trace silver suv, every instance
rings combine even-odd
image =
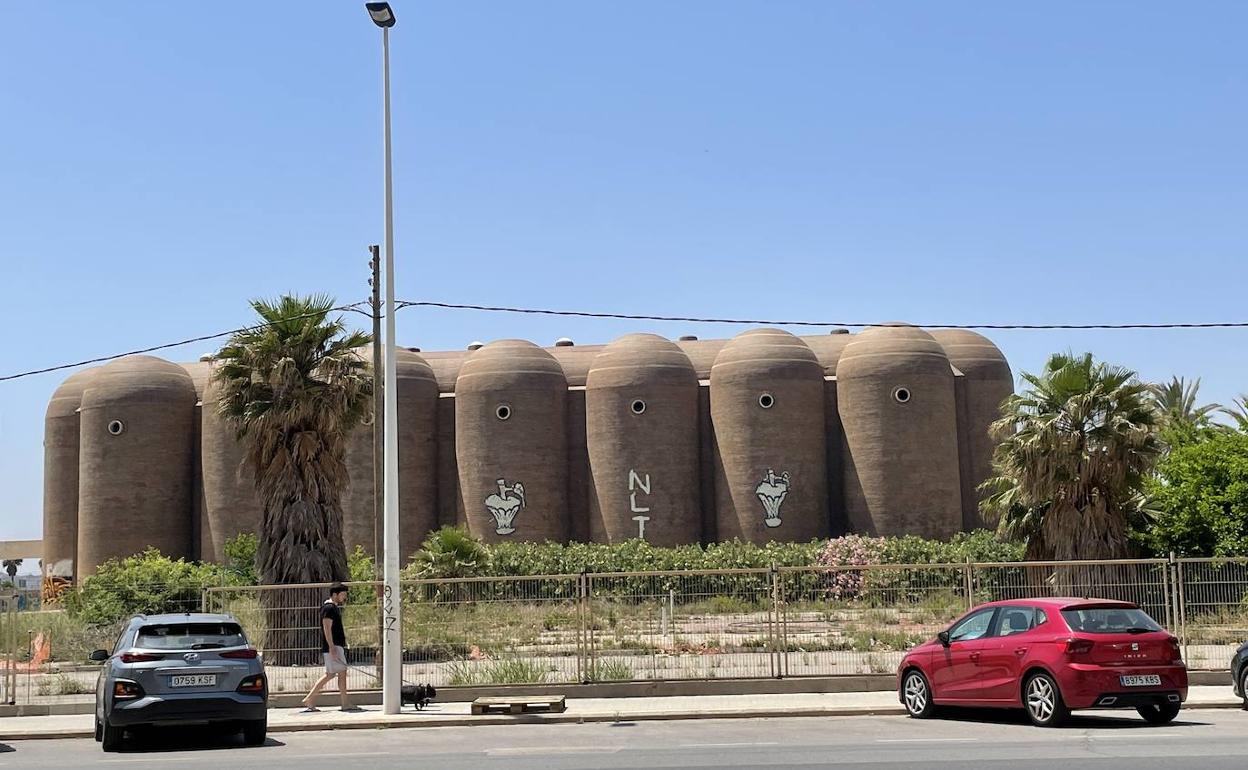
[[[242,730],[247,745],[262,745],[267,731],[267,684],[262,656],[248,642],[238,621],[230,615],[188,613],[133,617],[120,635],[112,652],[96,649],[89,658],[104,663],[96,688],[95,736],[106,752],[120,749],[126,730],[146,726],[197,724],[227,724]]]

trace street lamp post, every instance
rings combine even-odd
[[[393,218],[390,86],[389,63],[389,30],[397,21],[388,2],[369,2],[364,5],[372,20],[382,30],[384,173],[385,304],[384,436],[384,462],[383,635],[384,667],[382,681],[384,714],[398,714],[401,708],[402,661],[401,630],[401,613],[399,597],[398,457]]]

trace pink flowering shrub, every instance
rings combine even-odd
[[[874,538],[857,535],[849,535],[828,540],[816,558],[816,565],[835,568],[876,565],[883,561],[886,542],[884,538]],[[855,598],[863,591],[866,581],[863,571],[848,569],[830,569],[824,584],[828,598],[835,600],[847,600]]]

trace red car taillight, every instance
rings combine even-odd
[[[113,694],[114,700],[121,700],[136,699],[142,697],[144,693],[142,689],[137,683],[126,680],[118,680],[114,682]]]
[[[1167,639],[1170,649],[1171,658],[1170,659],[1172,663],[1182,663],[1182,658],[1181,647],[1179,641],[1176,637],[1171,636]]]
[[[1065,650],[1067,654],[1072,655],[1086,654],[1092,652],[1095,643],[1091,640],[1085,639],[1071,638],[1066,640],[1066,645]]]
[[[266,689],[266,682],[265,675],[255,675],[245,678],[240,684],[237,689],[238,693],[251,694],[263,694]]]
[[[159,654],[139,653],[127,652],[120,655],[120,660],[124,663],[138,663],[159,661],[164,659],[164,655]]]
[[[220,653],[220,658],[233,659],[256,659],[258,656],[258,651],[252,647],[247,649],[233,650]]]

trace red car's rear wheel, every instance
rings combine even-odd
[[[1024,685],[1023,700],[1029,718],[1034,725],[1045,727],[1056,727],[1065,722],[1070,712],[1063,700],[1056,681],[1047,673],[1037,673],[1029,677]]]

